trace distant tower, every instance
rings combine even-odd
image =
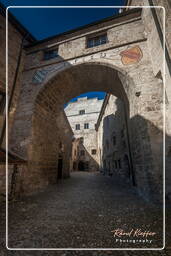
[[[76,102],[70,102],[65,109],[65,112],[75,136],[77,143],[78,159],[77,157],[78,162],[77,165],[79,170],[84,170],[93,171],[98,169],[97,158],[98,157],[97,150],[97,140],[95,126],[102,106],[103,100],[99,100],[98,98],[93,98],[89,99],[86,97],[81,97],[83,98],[78,98]],[[80,142],[78,145],[78,138],[80,139],[79,142]]]

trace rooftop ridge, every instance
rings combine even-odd
[[[90,97],[92,98],[86,96],[85,97],[81,97],[76,99],[76,100],[69,102],[67,103],[69,104],[79,102],[79,101],[90,100],[96,99],[100,101],[100,100],[104,100],[104,98],[100,99],[98,96],[94,97]]]
[[[28,45],[24,48],[30,48],[43,43],[51,40],[54,39],[60,38],[62,36],[67,36],[73,33],[77,32],[81,30],[88,29],[86,28],[92,27],[99,24],[103,22],[106,22],[120,18],[121,18],[128,15],[138,13],[136,12],[141,12],[141,9],[139,8],[133,8],[133,9],[122,11],[124,12],[120,13],[101,19],[95,21],[82,26],[80,26],[76,28],[68,30],[58,34],[56,34],[52,36],[39,40]],[[119,7],[118,8],[119,10]]]

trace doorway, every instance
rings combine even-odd
[[[79,161],[78,166],[78,170],[80,171],[84,171],[85,169],[85,165],[83,161]]]
[[[63,160],[64,159],[60,158],[58,160],[58,170],[57,179],[62,179],[62,174],[63,164]]]

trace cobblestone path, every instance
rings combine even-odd
[[[71,173],[71,178],[61,181],[56,185],[50,186],[44,191],[19,201],[9,203],[9,247],[12,248],[117,248],[138,247],[147,248],[162,247],[162,210],[155,205],[151,205],[143,200],[129,184],[125,184],[118,178],[111,178],[97,173],[79,172]],[[143,231],[149,231],[156,232],[156,236],[147,239],[153,241],[149,243],[116,242],[111,231],[120,228],[126,231],[140,229]],[[115,253],[110,251],[97,254],[94,250],[90,255],[139,255],[129,252],[115,251]],[[37,251],[27,252],[18,252],[8,253],[8,255],[41,255]],[[56,252],[54,255],[76,255],[69,251]],[[84,251],[80,251],[78,255],[89,255]],[[150,254],[146,251],[144,255],[157,255],[156,252]],[[43,254],[42,255],[52,255],[52,251]],[[134,240],[143,240],[140,236]],[[132,238],[127,237],[127,239],[132,240]],[[159,255],[167,255],[163,253]]]

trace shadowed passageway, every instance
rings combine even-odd
[[[66,180],[60,180],[58,186],[54,185],[48,187],[45,191],[27,198],[21,201],[10,203],[9,210],[9,247],[40,248],[91,248],[136,247],[162,247],[162,211],[155,206],[143,201],[144,200],[137,195],[136,191],[127,184],[123,185],[123,183],[117,176],[113,177],[104,176],[98,173],[78,172],[71,173],[71,178]],[[157,232],[153,238],[151,243],[125,243],[121,244],[117,242],[111,231],[119,228],[127,232],[133,229],[140,229],[146,231]]]

